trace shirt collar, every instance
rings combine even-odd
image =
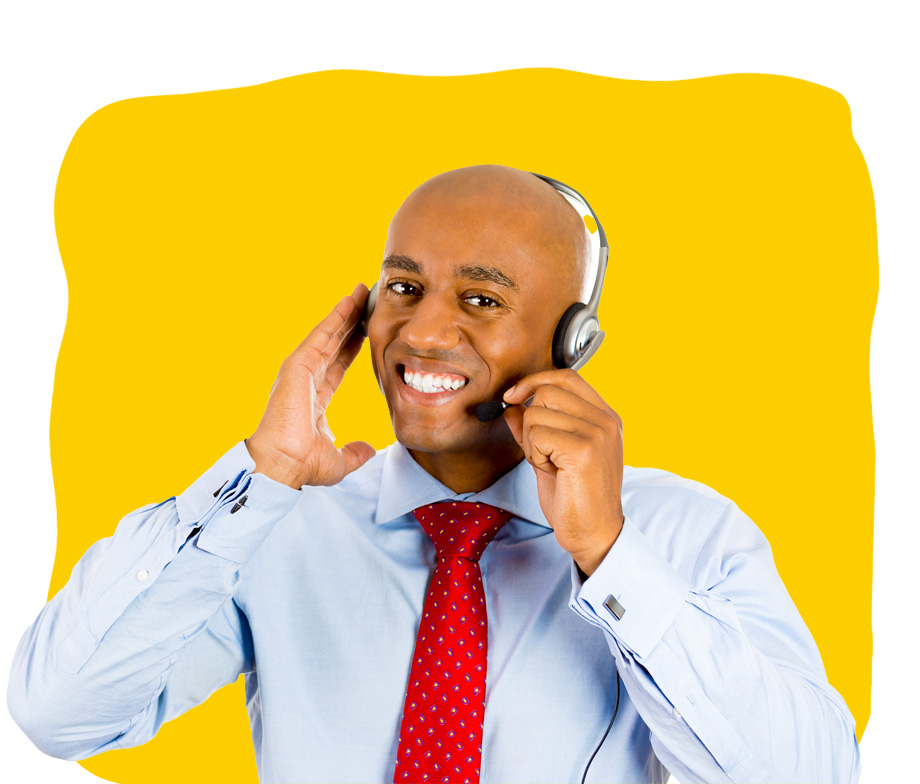
[[[472,495],[456,494],[425,471],[402,444],[398,442],[386,449],[375,518],[377,524],[388,522],[411,512],[418,507],[444,500],[464,500],[489,504],[511,512],[515,517],[551,529],[539,504],[534,469],[523,460],[509,472],[483,491]]]

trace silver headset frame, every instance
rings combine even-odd
[[[573,188],[550,177],[531,172],[530,173],[546,182],[559,192],[569,196],[584,206],[594,220],[597,227],[599,246],[599,251],[595,283],[590,297],[584,308],[575,313],[566,328],[562,349],[565,365],[577,371],[597,352],[606,334],[599,329],[598,312],[604,279],[609,257],[609,247],[604,230],[596,214],[584,197]]]

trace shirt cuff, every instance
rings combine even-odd
[[[190,528],[202,528],[196,542],[198,548],[238,564],[244,564],[263,542],[277,521],[290,512],[302,496],[300,491],[254,471],[256,467],[243,440],[226,453],[184,492],[176,500],[179,522]]]
[[[206,471],[186,490],[176,498],[177,510],[180,521],[190,526],[198,526],[203,519],[236,490],[245,476],[255,471],[255,463],[249,453],[244,441],[240,441],[220,458],[213,466]]]
[[[658,552],[626,515],[620,534],[605,558],[589,578],[582,583],[573,560],[571,569],[573,587],[569,605],[578,615],[608,633],[640,659],[649,654],[673,622],[687,598],[690,583]]]

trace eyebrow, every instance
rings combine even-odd
[[[473,265],[466,265],[459,268],[456,272],[456,277],[477,281],[490,282],[503,286],[516,291],[518,286],[512,279],[496,268],[491,266]]]
[[[382,265],[384,269],[397,269],[416,274],[422,274],[423,270],[422,266],[417,262],[409,257],[397,254],[391,254],[385,258]]]
[[[517,291],[519,287],[512,279],[495,267],[482,265],[464,265],[456,270],[455,277],[476,281],[489,282]],[[385,258],[382,265],[384,269],[397,269],[416,274],[423,274],[423,266],[410,257],[398,254],[391,254]]]

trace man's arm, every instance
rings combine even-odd
[[[257,473],[244,444],[240,443],[179,497],[138,510],[122,519],[114,535],[93,545],[75,567],[68,583],[48,604],[20,641],[11,670],[8,698],[11,715],[39,748],[51,755],[71,759],[84,758],[106,750],[136,745],[151,739],[162,724],[196,704],[252,666],[247,621],[232,600],[240,570],[282,516],[295,504],[300,493]]]
[[[684,563],[678,554],[683,541],[667,546],[659,539],[667,527],[652,521],[648,538],[630,518],[604,561],[584,583],[574,574],[571,606],[580,616],[603,630],[628,693],[652,733],[652,743],[658,757],[680,781],[799,782],[856,782],[860,762],[853,719],[841,697],[827,682],[817,647],[777,574],[768,543],[753,523],[731,502],[715,520],[710,516],[707,536],[697,558]],[[704,514],[678,517],[688,525],[703,525]],[[659,512],[679,516],[680,509]]]
[[[113,537],[94,544],[79,562],[66,586],[54,597],[22,639],[12,667],[8,698],[11,714],[40,748],[55,756],[82,758],[107,749],[140,744],[153,736],[162,723],[194,705],[252,665],[247,623],[232,599],[242,568],[274,526],[296,503],[303,485],[334,485],[376,453],[368,443],[354,442],[337,449],[324,412],[364,340],[356,328],[368,290],[360,284],[351,295],[344,297],[283,363],[258,429],[246,444],[240,443],[178,498],[140,510],[123,519]]]
[[[631,699],[652,731],[655,750],[662,762],[682,781],[852,782],[858,777],[859,759],[851,715],[839,695],[828,685],[815,644],[777,574],[767,542],[751,521],[725,499],[678,498],[679,493],[658,491],[658,504],[638,504],[634,521],[624,516],[622,492],[623,462],[622,420],[576,372],[556,369],[526,377],[504,395],[507,403],[520,404],[533,394],[530,408],[515,405],[506,412],[506,422],[536,471],[541,506],[560,545],[573,556],[573,610],[604,631]]]

